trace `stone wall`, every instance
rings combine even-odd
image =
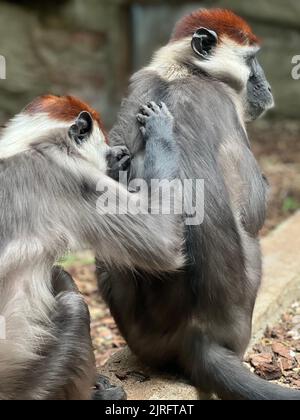
[[[10,2],[0,1],[0,54],[6,58],[7,80],[0,80],[0,123],[11,115],[18,111],[35,96],[43,93],[70,94],[78,95],[99,109],[103,110],[104,119],[110,122],[116,112],[121,92],[127,80],[127,71],[125,67],[127,62],[126,40],[122,40],[122,49],[119,41],[122,37],[124,25],[122,21],[122,12],[113,2],[93,0],[72,0],[58,3],[61,5],[44,9],[47,1],[36,7],[21,6]],[[27,4],[32,2],[21,2]]]
[[[70,0],[38,2],[34,0],[23,1],[0,1],[0,56],[5,56],[7,80],[0,80],[0,124],[17,111],[37,95],[50,92],[58,94],[75,94],[88,101],[101,111],[108,126],[113,123],[122,96],[126,89],[130,72],[148,62],[153,50],[167,41],[174,22],[183,14],[199,6],[219,6],[232,8],[250,20],[258,34],[264,38],[264,46],[261,59],[275,91],[277,107],[273,114],[278,117],[293,118],[300,118],[300,81],[292,80],[292,56],[300,54],[300,0],[240,0],[170,1],[151,0],[147,1],[113,0]]]

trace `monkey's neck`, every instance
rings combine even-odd
[[[169,82],[174,80],[181,79],[188,77],[192,73],[187,66],[183,64],[182,57],[182,43],[171,43],[166,46],[160,49],[155,55],[151,63],[146,69],[147,70],[156,72],[161,78]],[[183,42],[186,43],[186,41]]]

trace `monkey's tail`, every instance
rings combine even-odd
[[[195,369],[195,364],[193,371],[193,379],[196,386],[209,393],[216,393],[221,399],[230,400],[300,400],[300,391],[288,389],[282,387],[278,385],[272,384],[260,378],[251,372],[239,359],[234,353],[222,347],[215,344],[207,343],[204,346],[202,341],[201,360],[200,370]],[[199,360],[199,352],[198,354],[198,362]]]

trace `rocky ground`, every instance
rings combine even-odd
[[[264,338],[254,346],[253,350],[247,356],[246,361],[254,372],[261,377],[270,381],[276,381],[283,384],[300,390],[300,302],[296,302],[291,307],[282,317],[280,322],[275,327],[270,327],[266,330]]]
[[[267,222],[262,234],[266,234],[294,212],[300,209],[300,126],[293,123],[283,123],[269,124],[261,123],[259,128],[250,128],[254,151],[270,183],[270,201]],[[277,326],[270,328],[262,342],[258,343],[248,360],[252,368],[256,370],[258,374],[268,379],[277,380],[289,385],[300,387],[300,376],[299,372],[300,364],[300,341],[296,334],[289,333],[299,326],[300,322],[299,306],[295,305],[283,318],[282,322]],[[95,351],[98,367],[102,366],[115,351],[125,345],[107,308],[98,295],[95,277],[95,267],[90,259],[80,263],[73,263],[68,269],[74,277],[80,289],[86,298],[90,308],[92,319],[92,333],[95,347]]]

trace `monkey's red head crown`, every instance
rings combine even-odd
[[[85,111],[89,112],[94,120],[98,123],[99,127],[103,130],[102,122],[98,113],[92,108],[87,104],[74,97],[70,96],[64,96],[46,95],[37,98],[32,102],[25,108],[24,112],[31,115],[35,115],[39,113],[47,113],[49,117],[59,121],[72,122],[76,119],[81,112]]]
[[[226,36],[241,45],[254,45],[259,44],[259,40],[253,33],[251,28],[246,21],[229,10],[223,9],[209,9],[211,10],[201,9],[183,18],[176,26],[172,36],[171,41],[177,41],[186,37],[192,36],[199,28],[203,27],[215,31],[219,37]]]

